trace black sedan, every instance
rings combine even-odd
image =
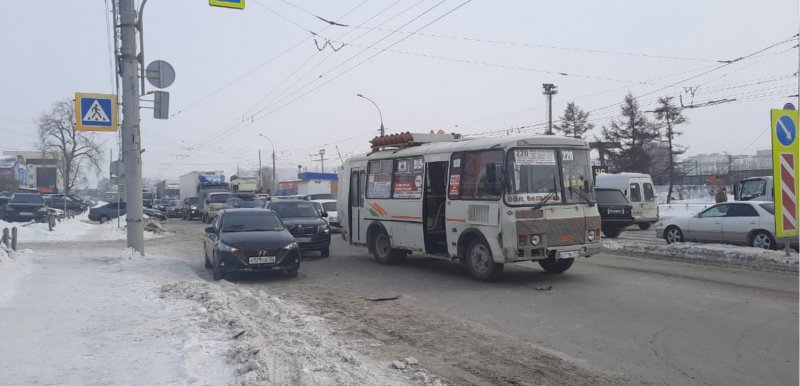
[[[267,208],[275,212],[283,221],[299,245],[301,250],[306,251],[316,250],[320,252],[322,257],[328,257],[331,239],[329,223],[322,217],[327,217],[327,213],[319,211],[315,206],[317,203],[301,200],[271,200],[267,206]]]
[[[212,269],[212,279],[221,280],[226,273],[254,271],[282,271],[291,277],[296,276],[300,265],[300,250],[292,235],[287,231],[286,227],[279,217],[271,211],[262,209],[226,209],[219,212],[212,225],[205,229],[204,248],[204,257],[205,267]]]
[[[620,190],[607,188],[597,188],[595,191],[598,209],[601,216],[601,229],[605,237],[614,238],[618,236],[624,228],[633,224],[634,220],[632,213],[633,206],[626,197]]]
[[[182,217],[183,209],[183,204],[180,200],[172,199],[166,204],[165,209],[165,213],[168,218],[175,217]]]
[[[42,196],[38,193],[16,193],[11,196],[5,208],[4,219],[10,222],[45,221],[47,217],[48,209]]]

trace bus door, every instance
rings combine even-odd
[[[363,234],[366,230],[362,228],[362,212],[364,212],[364,198],[366,183],[366,171],[358,168],[351,168],[348,204],[348,231],[351,243],[364,243]]]
[[[446,221],[447,175],[448,161],[442,162],[428,162],[425,175],[425,184],[423,201],[424,237],[426,253],[430,254],[447,255],[448,251],[447,246],[445,221]]]

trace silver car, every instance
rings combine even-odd
[[[662,237],[670,244],[677,242],[692,241],[726,243],[744,245],[766,249],[777,249],[783,246],[778,244],[774,236],[775,229],[774,208],[774,202],[746,201],[748,202],[732,202],[720,203],[710,207],[691,217],[678,217],[661,220],[656,225],[656,237]]]

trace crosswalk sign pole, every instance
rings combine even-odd
[[[144,239],[142,180],[141,155],[139,89],[136,52],[137,47],[136,38],[134,0],[119,0],[119,12],[121,27],[120,74],[122,81],[122,109],[123,117],[121,129],[123,161],[125,173],[125,191],[127,206],[127,246],[136,250],[144,256]]]

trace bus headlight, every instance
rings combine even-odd
[[[591,241],[595,241],[596,236],[595,231],[596,230],[589,230],[588,233],[588,240]]]
[[[539,235],[532,235],[530,238],[530,243],[534,246],[538,246],[541,242],[541,236]]]

